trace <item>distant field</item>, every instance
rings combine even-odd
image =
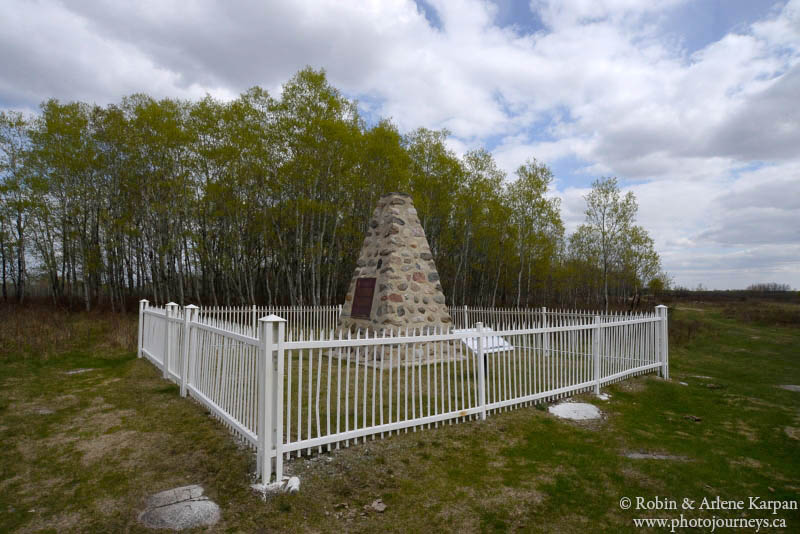
[[[0,532],[140,532],[137,517],[147,494],[178,486],[200,483],[223,510],[217,530],[234,532],[311,531],[339,532],[410,531],[639,532],[633,518],[746,518],[785,519],[787,532],[800,531],[800,512],[747,510],[641,511],[620,509],[620,498],[709,499],[800,501],[800,393],[775,386],[800,384],[800,306],[790,304],[726,303],[712,306],[694,302],[670,309],[671,382],[648,376],[609,386],[610,401],[582,396],[606,412],[604,420],[582,424],[558,421],[542,405],[492,415],[486,422],[471,422],[404,434],[288,463],[288,470],[301,478],[300,494],[276,496],[265,503],[249,490],[255,458],[199,405],[179,397],[177,387],[165,381],[151,364],[135,357],[136,317],[55,312],[42,308],[0,308]],[[674,459],[628,458],[627,453],[652,453]],[[366,507],[378,497],[388,506],[382,514]]]

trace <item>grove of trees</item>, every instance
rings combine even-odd
[[[629,302],[647,286],[663,287],[665,280],[651,237],[634,223],[637,203],[630,193],[622,197],[616,179],[599,179],[587,197],[586,221],[575,234],[566,237],[558,198],[550,194],[554,176],[547,166],[532,158],[509,179],[486,150],[472,150],[460,158],[446,147],[447,131],[417,130],[402,134],[389,119],[368,126],[355,105],[328,82],[324,72],[307,69],[298,72],[275,98],[260,88],[252,88],[233,101],[154,99],[141,93],[103,107],[79,102],[45,101],[36,116],[0,111],[0,251],[2,298],[23,300],[36,286],[54,300],[90,308],[102,303],[120,311],[142,296],[152,301],[228,305],[256,303],[323,304],[342,302],[371,213],[382,193],[400,190],[411,194],[432,249],[448,303],[495,306],[599,306]]]

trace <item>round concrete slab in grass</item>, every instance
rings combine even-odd
[[[139,521],[148,528],[179,530],[204,526],[211,526],[217,523],[220,517],[220,510],[218,505],[203,495],[203,487],[196,485],[191,485],[167,490],[153,495],[147,500],[146,509],[139,515]]]
[[[594,405],[586,403],[578,403],[566,402],[548,407],[548,411],[557,417],[572,420],[587,420],[598,419],[602,417],[602,412]]]

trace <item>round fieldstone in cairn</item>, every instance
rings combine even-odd
[[[373,213],[345,300],[338,326],[346,330],[372,333],[387,330],[407,329],[428,332],[449,330],[452,324],[435,264],[425,235],[410,196],[403,193],[391,193],[382,197]]]

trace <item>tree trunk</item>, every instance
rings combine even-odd
[[[23,219],[21,210],[17,215],[18,248],[17,258],[18,268],[17,277],[18,281],[17,286],[17,301],[22,303],[24,299],[26,282],[25,243]]]
[[[3,300],[7,302],[7,277],[6,264],[5,243],[0,240],[0,255],[2,262],[2,292]]]

